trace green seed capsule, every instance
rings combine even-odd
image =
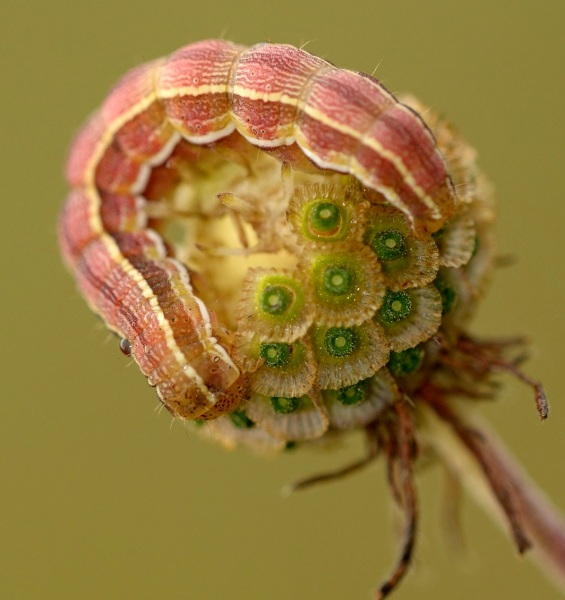
[[[386,288],[378,259],[372,251],[361,243],[350,243],[348,244],[335,244],[331,247],[316,248],[307,257],[303,271],[310,278],[313,300],[311,306],[314,312],[314,320],[319,326],[338,327],[349,327],[359,325],[372,317],[380,306]]]
[[[283,397],[271,397],[271,404],[273,409],[275,413],[280,414],[289,414],[295,412],[300,406],[300,399],[296,397],[289,398]]]
[[[361,402],[365,399],[366,395],[366,387],[364,382],[360,382],[353,385],[338,390],[336,395],[339,402],[344,405],[349,406],[357,404]]]
[[[322,277],[323,288],[327,293],[338,296],[351,293],[354,289],[355,279],[355,273],[345,267],[335,266],[329,266],[324,271]]]
[[[313,336],[317,366],[317,375],[316,382],[321,390],[338,390],[355,384],[374,375],[388,361],[389,351],[389,346],[382,328],[375,320],[370,319],[360,325],[349,327],[316,327],[313,331]]]
[[[387,367],[392,374],[396,376],[406,376],[418,370],[422,363],[426,351],[420,345],[400,352],[391,352]]]
[[[254,427],[255,423],[248,417],[244,411],[235,411],[228,415],[234,426],[240,429],[249,429]]]
[[[380,262],[387,288],[393,291],[399,291],[409,288],[419,287],[431,283],[436,276],[439,266],[439,253],[438,248],[431,235],[423,234],[415,238],[414,233],[408,225],[405,217],[399,210],[382,205],[375,205],[371,209],[367,219],[365,232],[363,240]]]
[[[335,357],[341,357],[348,356],[356,350],[358,341],[355,331],[351,329],[334,327],[328,329],[325,335],[325,348],[329,355]]]
[[[269,285],[262,291],[260,299],[261,308],[266,314],[280,316],[286,313],[292,305],[294,297],[289,288],[281,285]]]
[[[315,381],[316,373],[316,365],[313,353],[308,340],[296,340],[290,344],[279,342],[251,343],[250,354],[255,360],[251,359],[248,364],[252,371],[250,386],[252,391],[265,397],[265,402],[269,404],[269,413],[271,413],[270,398],[275,397],[291,398],[304,396],[310,389]],[[256,358],[263,358],[263,364],[257,365]]]
[[[398,230],[392,229],[388,229],[378,233],[372,238],[371,245],[380,260],[385,262],[394,261],[407,255],[407,248],[404,235]]]
[[[412,303],[409,295],[405,291],[393,292],[387,289],[380,312],[380,316],[382,321],[387,324],[394,323],[403,320],[410,314],[412,307]]]
[[[263,343],[260,345],[259,356],[265,360],[265,365],[272,367],[282,367],[289,364],[291,355],[291,348],[289,344],[283,343]]]
[[[308,229],[312,236],[317,236],[330,237],[336,235],[341,229],[343,221],[343,216],[339,207],[335,204],[326,200],[320,200],[316,199],[312,203],[307,212]]]
[[[304,335],[311,324],[314,317],[309,284],[300,274],[281,269],[250,268],[243,282],[235,316],[238,326],[240,339],[237,344],[244,345],[251,340],[268,342],[273,341],[290,343]]]
[[[457,301],[457,292],[451,287],[439,276],[434,282],[435,287],[437,288],[440,293],[442,302],[442,314],[444,315],[450,313],[453,309]]]

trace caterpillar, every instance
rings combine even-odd
[[[407,519],[403,546],[397,565],[376,596],[386,597],[406,573],[414,545],[418,510],[413,468],[417,455],[422,407],[447,422],[478,461],[501,506],[520,552],[529,547],[514,489],[489,466],[488,450],[449,404],[455,395],[472,401],[493,395],[492,372],[506,370],[534,388],[539,417],[547,418],[548,406],[542,386],[520,371],[517,360],[504,356],[516,341],[477,341],[467,334],[467,324],[495,266],[493,232],[494,215],[487,183],[475,163],[475,152],[444,119],[426,109],[412,97],[397,98],[372,76],[341,69],[294,46],[267,43],[246,47],[218,39],[191,44],[168,56],[138,67],[122,78],[75,138],[65,168],[70,190],[58,221],[61,252],[89,305],[120,339],[120,349],[134,359],[163,404],[175,417],[191,421],[193,428],[229,447],[240,444],[261,450],[285,450],[299,444],[333,438],[346,430],[363,429],[369,443],[367,456],[346,468],[299,482],[295,489],[341,477],[383,455],[391,488]]]
[[[405,220],[416,243],[440,230],[456,211],[457,196],[444,159],[431,132],[416,111],[399,101],[374,77],[333,66],[326,61],[289,45],[262,43],[249,48],[219,39],[191,44],[168,56],[138,67],[123,77],[74,139],[65,169],[70,191],[60,217],[59,236],[62,253],[89,305],[122,340],[121,349],[133,357],[165,406],[178,418],[215,418],[233,410],[249,393],[249,375],[285,344],[306,359],[305,374],[294,374],[289,392],[263,380],[255,388],[264,394],[298,396],[321,383],[311,375],[317,368],[310,343],[296,341],[325,311],[300,317],[288,336],[275,342],[265,333],[259,354],[240,356],[254,333],[244,330],[248,340],[239,340],[231,309],[217,307],[231,293],[222,288],[222,280],[229,272],[230,248],[226,249],[223,267],[215,267],[215,289],[211,292],[209,266],[223,259],[205,250],[215,239],[208,222],[231,219],[241,246],[230,254],[250,255],[249,232],[265,240],[262,250],[280,256],[291,247],[275,230],[292,194],[293,177],[315,196],[323,192],[330,198],[342,186],[356,223],[356,212],[384,208]],[[362,324],[378,310],[385,290],[378,291],[380,280],[371,282],[376,298],[359,318],[326,322],[326,330],[355,325],[354,340],[370,338],[381,346],[358,376],[349,377],[348,384],[376,372],[386,361],[390,348],[378,323]],[[183,256],[166,237],[166,224],[176,215],[189,220],[197,215],[185,228],[185,242],[193,251]],[[249,201],[246,185],[268,171],[268,181],[275,180],[273,164],[279,165],[282,200],[263,202],[260,196],[274,197],[270,182],[258,184],[257,200]],[[341,266],[333,280],[338,285],[350,266]],[[330,374],[324,379],[332,389],[341,384]],[[208,196],[205,191],[210,182],[217,182]],[[297,235],[284,229],[289,240]],[[308,293],[304,305],[312,304]],[[438,304],[434,291],[431,302]]]

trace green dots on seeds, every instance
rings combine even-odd
[[[302,185],[296,187],[288,205],[287,212],[288,223],[301,240],[311,247],[316,247],[320,244],[360,241],[366,221],[365,217],[369,204],[365,199],[363,194],[356,184],[332,183],[315,183]]]
[[[313,256],[310,269],[315,300],[324,307],[324,311],[340,306],[354,308],[358,303],[360,294],[373,284],[373,280],[377,277],[378,273],[373,277],[367,265],[363,264],[359,257],[348,256],[346,248],[338,245],[339,252],[325,253],[319,253]]]
[[[265,365],[271,367],[282,367],[289,364],[291,356],[291,348],[290,344],[274,342],[275,343],[260,343],[259,356],[265,360]]]
[[[235,316],[237,321],[241,344],[245,346],[246,340],[292,342],[303,335],[311,324],[314,316],[310,300],[310,285],[300,273],[284,269],[253,268],[249,269],[243,282]]]
[[[322,282],[325,293],[326,292],[333,295],[341,295],[350,293],[353,290],[355,279],[354,273],[349,269],[343,266],[328,266],[324,271],[322,275]]]
[[[371,246],[380,260],[385,262],[394,261],[407,255],[407,247],[404,236],[399,230],[393,229],[386,229],[386,230],[376,233],[371,241]]]
[[[316,327],[313,332],[313,338],[317,363],[317,377],[316,382],[321,390],[337,390],[352,385],[373,375],[387,362],[389,353],[389,347],[382,328],[379,324],[370,319],[360,325],[349,327]]]
[[[260,302],[262,311],[270,315],[283,315],[288,312],[291,307],[294,300],[293,294],[289,288],[282,285],[268,285],[261,291]]]
[[[282,272],[257,270],[248,276],[249,280],[247,286],[255,295],[256,307],[260,318],[273,325],[281,320],[294,320],[299,319],[305,303],[305,295],[302,282],[289,274]]]
[[[366,385],[362,381],[355,384],[339,389],[336,394],[337,400],[342,404],[348,406],[358,404],[364,400],[366,395]]]
[[[327,246],[318,248],[310,253],[307,259],[305,271],[311,283],[313,300],[314,320],[318,325],[329,326],[348,327],[359,325],[373,316],[381,303],[385,288],[384,280],[378,260],[372,251],[361,243],[351,243],[347,244],[335,244],[330,250]]]
[[[283,397],[287,398],[300,397],[306,394],[311,387],[316,377],[316,366],[312,350],[308,340],[297,340],[293,343],[275,342],[255,343],[251,352],[257,359],[262,359],[259,364],[251,362],[250,366],[252,370],[250,386],[253,392],[266,396],[268,401],[270,397]]]
[[[402,320],[409,316],[412,308],[412,303],[409,294],[403,291],[395,292],[387,290],[380,311],[380,317],[383,323],[389,324],[397,322]]]
[[[289,398],[285,397],[271,397],[270,401],[273,409],[275,413],[280,414],[289,414],[295,412],[300,406],[300,399],[296,397]]]
[[[228,415],[233,425],[239,429],[249,429],[254,427],[255,423],[248,417],[244,411],[235,411]]]
[[[324,341],[326,350],[329,355],[335,357],[343,357],[351,354],[357,349],[357,335],[353,329],[347,328],[331,327],[326,332]]]
[[[453,309],[457,301],[457,293],[452,287],[447,284],[443,278],[439,277],[433,282],[438,291],[440,292],[442,304],[442,314],[446,314],[450,313]]]
[[[340,208],[334,203],[323,200],[316,199],[312,203],[307,212],[308,228],[311,233],[318,236],[332,236],[339,232],[343,220]]]
[[[391,352],[387,366],[390,372],[395,376],[406,376],[418,370],[422,363],[425,353],[424,347],[417,346],[400,352]]]

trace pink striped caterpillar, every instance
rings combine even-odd
[[[492,236],[493,212],[471,148],[441,119],[428,111],[426,118],[436,132],[438,144],[417,112],[421,107],[413,98],[401,103],[374,78],[338,68],[297,48],[265,43],[248,48],[224,41],[203,41],[135,69],[122,79],[75,139],[66,167],[71,190],[59,221],[61,250],[90,306],[121,339],[121,349],[133,357],[167,409],[178,418],[211,421],[204,431],[227,445],[246,444],[257,448],[278,449],[363,427],[369,442],[369,456],[344,469],[302,482],[298,487],[337,478],[383,455],[388,464],[389,483],[406,516],[406,532],[400,560],[376,596],[383,599],[405,575],[412,554],[418,512],[413,473],[420,424],[414,416],[423,405],[449,424],[472,454],[477,454],[476,437],[449,405],[453,395],[477,400],[495,369],[509,370],[535,389],[539,416],[548,416],[544,390],[504,357],[508,342],[477,342],[466,334],[466,324],[494,264]],[[518,548],[522,553],[530,544],[517,512],[514,492],[493,468],[483,470],[506,516]],[[169,226],[181,223],[182,242],[175,241],[179,233]],[[477,457],[481,466],[487,449],[481,446]]]
[[[177,259],[158,231],[160,222],[152,214],[152,185],[168,187],[165,167],[181,155],[199,166],[200,156],[212,151],[250,158],[258,151],[278,158],[296,172],[339,173],[359,182],[377,204],[387,202],[404,214],[417,237],[439,230],[455,211],[456,197],[444,160],[429,130],[416,112],[399,102],[373,77],[337,68],[306,52],[287,45],[261,44],[248,48],[225,41],[206,41],[189,45],[168,57],[141,66],[124,77],[78,135],[70,152],[66,172],[71,190],[60,219],[60,242],[64,256],[90,306],[124,341],[123,348],[132,355],[166,407],[181,418],[212,418],[231,411],[248,392],[248,380],[240,361],[234,360],[233,341],[193,288],[199,276]]]

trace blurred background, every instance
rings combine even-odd
[[[54,225],[66,192],[62,171],[68,145],[76,130],[125,70],[196,40],[221,36],[246,44],[269,40],[300,45],[340,66],[376,74],[393,92],[410,91],[451,118],[479,151],[481,165],[497,187],[499,250],[518,259],[514,267],[501,269],[473,327],[475,332],[494,335],[527,334],[533,341],[527,372],[545,383],[553,409],[549,421],[540,424],[529,388],[507,380],[498,402],[485,405],[483,412],[527,469],[558,506],[565,510],[565,403],[562,392],[565,283],[564,278],[565,158],[563,0],[387,1],[285,0],[279,3],[244,0],[229,2],[132,1],[32,1],[3,3],[0,43],[3,79],[1,137],[4,222],[2,249],[0,456],[0,597],[8,599],[217,599],[368,599],[397,558],[399,532],[381,464],[342,482],[286,498],[279,492],[286,482],[352,461],[364,448],[357,436],[332,452],[302,451],[267,460],[242,451],[228,452],[196,438],[164,412],[158,414],[155,394],[87,307],[60,262]],[[560,598],[560,593],[544,579],[530,559],[518,557],[505,535],[466,497],[463,503],[463,527],[467,548],[454,553],[442,529],[442,476],[433,465],[419,476],[422,523],[413,569],[394,597],[400,600],[431,598]]]

